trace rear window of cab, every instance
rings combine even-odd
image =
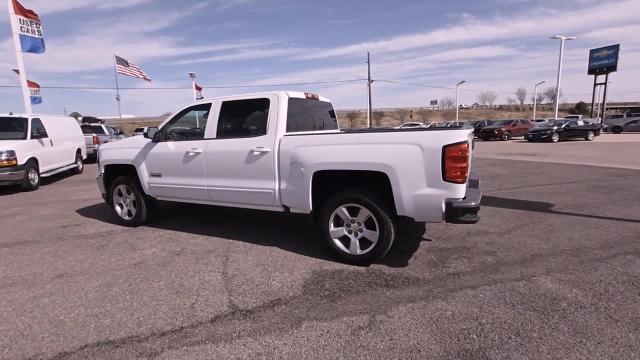
[[[288,106],[287,129],[287,133],[296,132],[316,131],[327,130],[336,130],[339,128],[336,114],[331,103],[318,100],[302,98],[289,98]]]

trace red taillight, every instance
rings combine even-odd
[[[99,136],[94,134],[92,138],[93,145],[98,145],[100,144],[100,140]]]
[[[469,171],[469,156],[470,154],[468,142],[454,144],[448,145],[443,148],[443,164],[442,168],[444,181],[459,184],[463,184],[467,182]]]
[[[315,100],[320,100],[319,95],[318,95],[311,93],[305,93],[305,95],[306,99]]]

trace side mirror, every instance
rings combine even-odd
[[[153,140],[154,142],[158,142],[160,140],[155,137],[158,133],[159,129],[156,127],[149,127],[143,134],[143,135],[145,138]]]

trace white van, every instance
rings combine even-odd
[[[0,116],[0,185],[15,184],[21,184],[25,190],[34,190],[39,187],[41,177],[45,177],[69,170],[79,174],[83,171],[83,161],[86,157],[86,147],[84,137],[79,125],[75,119],[70,117],[46,115],[33,115],[29,117],[17,115]]]

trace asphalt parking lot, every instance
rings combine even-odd
[[[447,359],[506,358],[640,358],[640,135],[616,139],[609,134],[592,143],[573,141],[558,144],[498,143],[478,143],[474,169],[482,177],[484,195],[481,223],[470,226],[435,224],[407,229],[384,262],[364,269],[337,263],[324,248],[312,223],[306,217],[178,204],[162,204],[150,225],[135,229],[118,227],[100,198],[95,181],[96,165],[89,165],[82,176],[59,176],[46,182],[37,192],[23,193],[11,188],[0,188],[0,359],[110,359],[357,358]]]

